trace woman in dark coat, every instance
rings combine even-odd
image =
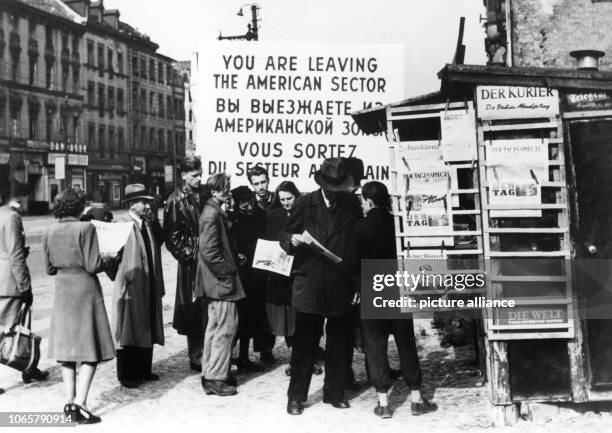
[[[77,219],[84,207],[84,198],[70,188],[61,192],[55,199],[55,215],[58,221],[48,228],[42,239],[46,267],[48,275],[55,275],[55,290],[52,313],[49,346],[49,358],[54,359],[61,363],[62,376],[65,386],[67,403],[64,408],[65,413],[73,412],[80,423],[98,423],[101,419],[88,411],[86,403],[89,390],[98,362],[113,359],[115,355],[113,341],[102,294],[102,289],[96,274],[117,264],[115,260],[104,258],[99,254],[98,240],[95,228],[90,222],[82,222]],[[81,363],[78,380],[76,381],[76,363]]]
[[[266,296],[266,311],[271,332],[274,336],[284,336],[288,346],[291,346],[291,337],[295,330],[295,312],[291,307],[291,293],[290,278],[276,273],[267,273]],[[294,183],[290,181],[284,181],[277,187],[275,196],[278,206],[273,206],[272,210],[268,212],[265,239],[273,241],[279,241],[280,233],[285,226],[293,209],[296,199],[301,195]]]
[[[370,382],[374,385],[378,395],[378,403],[374,410],[375,414],[383,418],[390,418],[392,414],[388,406],[388,390],[391,384],[391,376],[387,356],[388,336],[393,333],[399,356],[402,375],[411,392],[412,401],[411,410],[414,416],[437,410],[437,406],[423,398],[420,393],[421,381],[421,372],[414,334],[412,316],[405,319],[362,319],[363,346],[365,351]],[[390,196],[385,185],[376,181],[365,184],[362,188],[361,204],[365,218],[357,223],[354,228],[354,246],[358,259],[381,259],[396,260],[394,216],[389,212],[391,204]]]
[[[248,355],[250,338],[254,339],[254,350],[258,350],[257,346],[265,337],[270,334],[265,313],[265,278],[263,272],[252,268],[253,257],[258,239],[263,237],[265,232],[266,214],[256,203],[254,193],[246,185],[232,189],[232,197],[234,201],[234,209],[232,217],[234,223],[232,230],[240,260],[239,275],[247,297],[238,302],[239,322],[238,334],[240,345],[238,367],[245,370],[260,371],[261,367],[251,362]]]

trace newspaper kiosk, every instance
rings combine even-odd
[[[466,257],[483,259],[487,274],[486,296],[491,299],[514,298],[516,308],[498,311],[483,308],[482,352],[490,397],[497,423],[513,424],[518,415],[519,403],[533,401],[574,401],[612,400],[612,319],[612,292],[606,271],[598,268],[599,277],[587,278],[576,272],[576,261],[587,259],[612,259],[612,72],[467,65],[447,65],[437,74],[441,81],[441,91],[353,113],[354,120],[365,134],[386,133],[390,155],[390,182],[395,199],[398,257],[423,257],[437,250],[440,258]],[[447,177],[449,181],[427,186],[449,198],[443,206],[426,206],[411,199],[420,186],[416,178],[423,175]]]

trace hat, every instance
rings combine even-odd
[[[125,187],[124,196],[123,202],[127,202],[133,200],[139,199],[154,200],[154,197],[148,195],[144,185],[140,184],[130,184]]]
[[[364,165],[363,161],[359,158],[353,157],[344,158],[345,167],[349,174],[352,176],[355,183],[360,183],[360,181],[364,179]]]
[[[348,173],[344,162],[342,158],[328,158],[323,161],[319,170],[315,174],[314,178],[315,182],[325,190],[332,191],[344,191],[348,187],[353,185],[353,177]]]
[[[233,199],[237,204],[243,201],[247,201],[251,200],[255,198],[253,192],[249,187],[242,185],[244,186],[239,186],[231,190],[231,194]]]

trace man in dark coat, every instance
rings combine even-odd
[[[193,297],[197,262],[200,212],[208,197],[207,190],[201,186],[202,168],[200,158],[188,157],[180,162],[180,173],[183,184],[169,196],[164,212],[164,229],[166,246],[168,250],[178,262],[176,295],[173,322],[173,326],[179,334],[187,336],[188,355],[191,369],[197,371],[202,371],[202,356],[204,333],[206,326],[206,310],[201,298]]]
[[[357,197],[344,192],[353,181],[340,158],[328,158],[322,163],[321,168],[315,175],[315,180],[321,189],[301,197],[285,228],[280,234],[280,244],[285,251],[295,256],[293,268],[292,304],[296,310],[296,325],[291,362],[291,377],[288,393],[287,413],[294,415],[301,414],[308,394],[317,343],[323,321],[327,318],[325,361],[324,401],[339,409],[350,407],[344,396],[348,346],[351,334],[348,316],[351,306],[359,302],[359,294],[353,291],[352,280],[355,267],[351,249],[351,236],[353,224],[362,216]],[[337,264],[313,248],[305,232],[342,260]]]

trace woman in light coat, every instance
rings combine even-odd
[[[49,348],[49,358],[57,360],[61,365],[67,403],[64,407],[64,413],[73,413],[77,422],[87,424],[99,422],[100,418],[92,414],[87,408],[87,397],[96,369],[98,362],[113,359],[115,355],[112,337],[102,294],[102,289],[96,274],[109,268],[114,264],[114,260],[108,260],[100,255],[95,227],[90,222],[82,222],[77,219],[84,207],[84,198],[72,189],[68,188],[60,193],[55,200],[55,215],[58,220],[43,235],[42,241],[46,268],[49,275],[55,275],[55,291],[52,312]],[[81,363],[77,382],[76,363]]]

